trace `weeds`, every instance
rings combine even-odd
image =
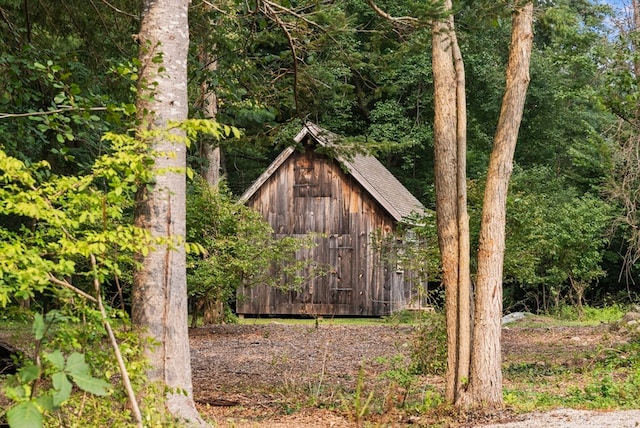
[[[529,411],[551,407],[570,407],[600,409],[640,408],[640,339],[631,337],[631,342],[616,345],[608,344],[589,354],[575,354],[563,364],[551,364],[543,362],[529,362],[513,363],[505,366],[503,372],[510,386],[504,391],[505,402],[518,410]]]
[[[443,374],[446,368],[447,355],[446,336],[446,323],[444,313],[425,313],[413,339],[412,344],[412,371],[417,374],[426,374],[439,375]]]
[[[361,362],[356,385],[354,396],[349,400],[342,396],[342,408],[356,424],[360,428],[365,418],[371,410],[370,406],[375,394],[372,390],[365,398],[365,377],[364,362]]]
[[[536,362],[532,363],[526,362],[524,363],[516,363],[507,365],[503,369],[503,375],[510,377],[520,377],[533,379],[550,376],[557,376],[567,372],[567,368],[542,362]]]
[[[592,324],[609,323],[619,319],[624,315],[626,308],[618,304],[614,304],[609,306],[599,308],[588,306],[583,306],[580,312],[576,307],[567,305],[559,307],[554,315],[561,321],[567,322],[579,322],[585,324]]]

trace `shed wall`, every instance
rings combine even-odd
[[[378,316],[388,314],[391,310],[391,288],[394,281],[389,269],[381,265],[370,245],[370,235],[377,228],[388,234],[394,231],[394,220],[352,177],[345,174],[336,162],[307,148],[305,153],[294,152],[248,200],[248,205],[259,211],[272,227],[278,237],[287,236],[304,236],[310,233],[324,234],[315,238],[317,247],[300,251],[296,256],[301,259],[313,260],[326,271],[324,275],[311,278],[298,290],[277,289],[265,286],[256,286],[239,290],[237,308],[239,314],[265,315],[270,314],[297,315],[301,314]],[[282,278],[284,287],[288,283],[287,278]]]

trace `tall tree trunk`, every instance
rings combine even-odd
[[[192,396],[191,368],[187,316],[186,264],[184,246],[186,219],[186,147],[183,141],[184,134],[178,131],[164,132],[169,121],[181,121],[187,119],[187,56],[189,40],[188,13],[188,0],[144,0],[141,27],[139,35],[141,71],[138,107],[141,117],[140,130],[150,129],[160,131],[150,142],[150,150],[154,156],[155,181],[151,187],[143,186],[137,194],[135,218],[136,225],[149,231],[152,236],[170,240],[171,244],[156,245],[145,255],[139,257],[140,266],[135,273],[132,297],[132,321],[143,329],[143,334],[153,341],[145,350],[151,367],[148,373],[149,381],[157,381],[168,388],[166,406],[170,413],[194,426],[205,425],[195,407]]]
[[[219,145],[213,146],[210,141],[206,140],[201,142],[201,154],[206,160],[206,168],[202,171],[202,175],[206,182],[212,187],[216,187],[221,177],[221,151]],[[215,92],[209,85],[208,81],[205,79],[201,85],[202,97],[203,103],[202,110],[204,117],[215,121],[218,109],[217,96]],[[200,60],[209,73],[217,71],[217,62],[205,46],[200,47],[199,55]]]
[[[512,22],[512,34],[508,66],[506,74],[506,87],[490,160],[483,203],[483,210],[479,243],[474,333],[468,400],[470,404],[494,407],[502,406],[501,339],[502,293],[502,281],[505,240],[506,200],[516,144],[529,82],[529,68],[533,37],[532,28],[533,2],[528,2],[515,11]]]
[[[449,402],[454,403],[469,375],[471,333],[470,308],[469,240],[466,192],[466,102],[463,64],[454,30],[453,14],[433,24],[432,58],[434,85],[434,142],[436,206],[438,236],[442,263],[446,305],[448,358],[446,380],[446,397]],[[445,1],[445,10],[451,11],[451,1]]]
[[[221,150],[219,145],[213,145],[212,139],[204,138],[200,144],[200,148],[201,154],[206,161],[206,165],[202,171],[202,176],[207,184],[213,189],[217,189],[218,184],[221,179]],[[198,299],[202,301],[198,303],[198,307],[202,307],[204,324],[221,324],[224,320],[224,302],[217,294],[214,296],[206,294]],[[214,88],[210,87],[208,79],[204,79],[201,85],[202,111],[204,117],[215,121],[218,110],[218,104],[217,95]],[[199,49],[199,58],[209,75],[217,71],[218,63],[205,42]],[[209,9],[211,6],[205,4],[205,8]],[[198,317],[195,313],[191,316]],[[212,21],[210,25],[216,25]]]
[[[466,164],[467,140],[466,87],[464,65],[462,57],[455,33],[452,29],[453,54],[456,76],[457,124],[457,205],[459,246],[458,251],[459,274],[458,279],[458,324],[459,358],[457,372],[456,400],[458,400],[470,374],[470,363],[472,343],[472,313],[471,306],[473,298],[471,287],[470,260],[470,242],[469,219],[467,208],[467,185]]]

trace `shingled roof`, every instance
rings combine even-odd
[[[425,208],[418,199],[413,196],[374,156],[358,154],[349,158],[337,154],[336,159],[351,176],[397,221],[401,221],[412,214],[416,213],[421,214],[425,212]],[[306,137],[312,138],[321,146],[330,148],[334,147],[339,136],[318,126],[311,122],[306,122],[304,126],[294,139],[295,143],[302,143]],[[239,201],[246,202],[288,158],[294,151],[295,147],[289,147],[283,151],[265,171],[241,197]]]

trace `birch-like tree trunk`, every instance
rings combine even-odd
[[[532,26],[533,14],[533,2],[528,2],[515,10],[512,21],[512,33],[508,65],[506,73],[506,86],[492,152],[490,158],[484,200],[479,242],[478,261],[471,369],[467,399],[469,404],[497,407],[502,406],[501,337],[502,297],[502,283],[505,242],[506,202],[509,182],[512,171],[514,154],[529,81],[529,69],[533,38]]]
[[[434,83],[434,129],[436,210],[439,244],[441,255],[446,306],[448,355],[446,379],[446,398],[451,404],[456,402],[469,376],[471,336],[470,303],[470,259],[466,188],[466,102],[464,68],[454,29],[453,14],[437,22],[433,25],[432,60]],[[445,10],[451,12],[451,1],[445,1]]]
[[[149,149],[154,155],[154,183],[139,190],[136,199],[135,224],[149,231],[153,236],[165,239],[167,244],[154,246],[146,255],[139,257],[140,265],[134,275],[134,286],[132,294],[132,320],[153,343],[147,343],[145,350],[151,368],[148,373],[149,380],[158,382],[167,389],[166,404],[168,411],[191,426],[205,425],[198,413],[193,402],[187,314],[186,262],[184,245],[186,222],[186,147],[183,134],[179,131],[163,132],[170,121],[184,121],[187,117],[187,56],[189,41],[188,12],[188,0],[144,0],[139,38],[141,67],[138,106],[141,130],[155,130],[161,132],[149,142]]]

